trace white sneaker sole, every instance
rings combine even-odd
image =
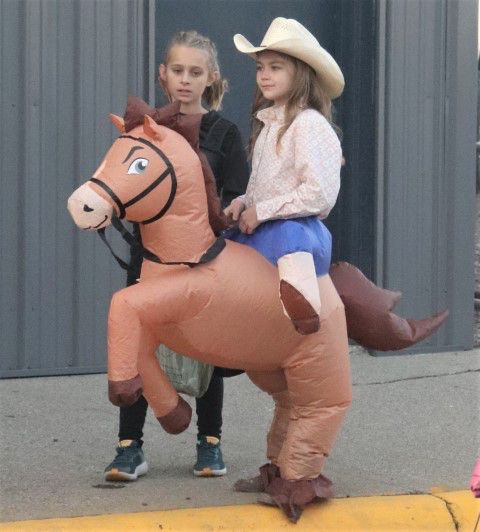
[[[148,465],[146,461],[136,467],[135,472],[131,474],[130,473],[122,472],[115,468],[105,473],[104,478],[108,481],[132,481],[137,480],[138,477],[144,475],[148,472]]]
[[[199,471],[194,469],[193,472],[194,476],[199,477],[215,477],[222,476],[226,475],[227,471],[226,467],[222,469],[218,470],[213,470],[207,467]]]

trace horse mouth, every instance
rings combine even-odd
[[[103,220],[98,224],[94,226],[90,226],[86,228],[87,230],[90,229],[97,229],[101,227],[99,226],[102,226],[108,218],[108,217],[109,216],[105,215]]]

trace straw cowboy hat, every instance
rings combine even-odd
[[[256,59],[256,53],[265,50],[270,50],[284,53],[299,59],[303,61],[313,68],[318,75],[323,88],[332,99],[338,97],[342,92],[345,84],[343,75],[338,65],[331,55],[322,47],[314,36],[301,24],[297,20],[278,17],[273,20],[259,47],[253,46],[242,34],[235,34],[233,43],[240,52],[248,54]]]

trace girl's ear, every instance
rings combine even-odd
[[[163,90],[169,101],[172,102],[173,100],[168,90],[167,85],[167,77],[166,72],[167,68],[165,64],[160,64],[159,69],[159,83]]]
[[[159,81],[165,83],[166,81],[166,67],[164,64],[160,64],[159,67]]]
[[[214,71],[209,74],[207,85],[209,87],[214,83],[220,79],[220,75],[218,71]]]

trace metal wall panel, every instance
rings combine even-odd
[[[472,348],[473,335],[474,201],[475,196],[476,60],[477,11],[475,0],[410,0],[406,2],[391,0],[380,2],[379,21],[380,49],[384,41],[385,50],[380,56],[380,68],[384,68],[380,81],[380,100],[385,101],[385,107],[379,107],[379,154],[377,227],[377,280],[387,287],[402,289],[404,296],[398,313],[415,317],[425,316],[447,307],[451,314],[447,324],[434,336],[416,347],[413,351],[429,351]]]
[[[147,34],[144,30],[148,19],[144,0],[22,0],[0,0],[0,120],[5,130],[0,148],[1,209],[0,220],[3,235],[0,244],[0,376],[44,375],[104,371],[106,362],[106,315],[111,292],[124,284],[124,276],[96,235],[77,231],[66,210],[66,199],[75,188],[92,174],[116,134],[108,119],[108,112],[122,114],[128,93],[144,96],[148,78]]]

